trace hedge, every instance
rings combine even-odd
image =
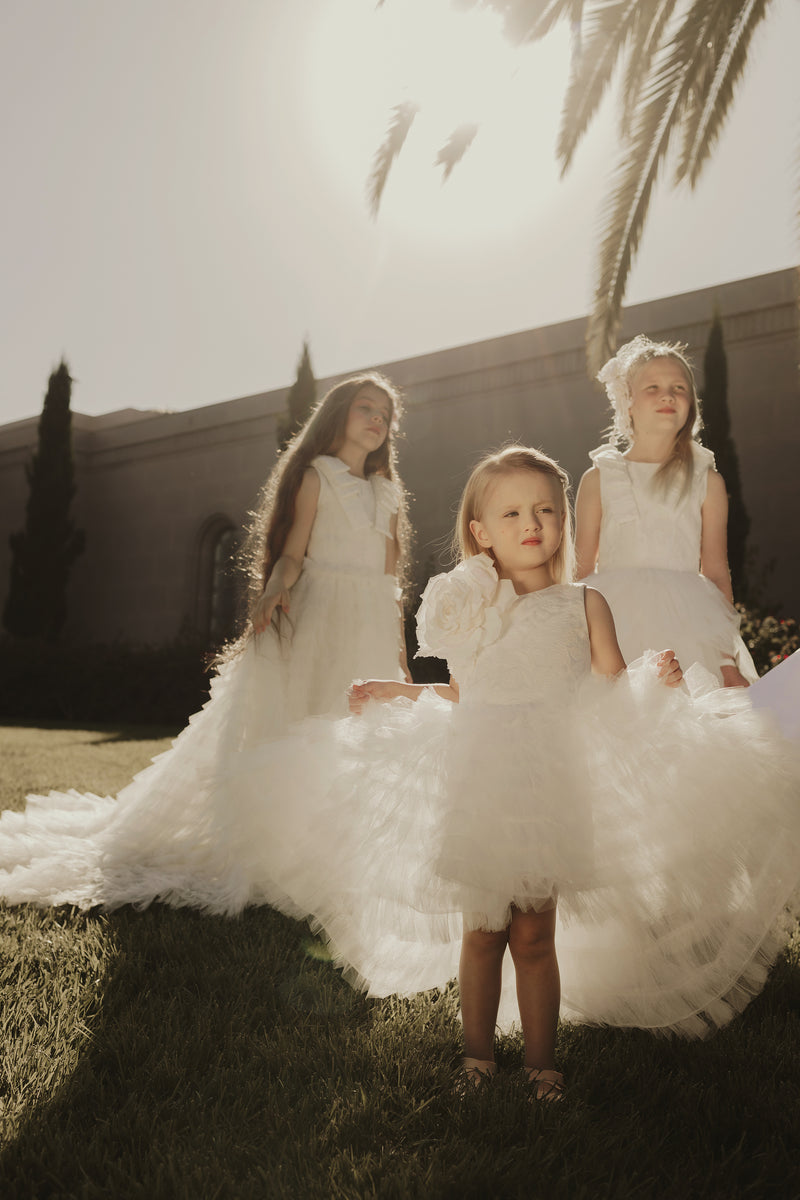
[[[208,699],[209,677],[205,665],[209,657],[207,645],[189,639],[158,647],[119,643],[76,646],[46,643],[35,639],[0,639],[0,718],[43,719],[71,722],[108,722],[182,725]]]
[[[18,639],[0,637],[0,718],[86,722],[108,722],[182,725],[208,698],[210,675],[207,667],[212,653],[201,639],[183,638],[162,647],[117,643],[78,646],[51,644],[32,639]],[[758,672],[763,674],[800,647],[800,627],[795,619],[783,619],[739,606],[742,635],[752,655]],[[447,665],[440,659],[413,659],[416,643],[413,617],[407,619],[406,628],[410,666],[417,682],[447,680]]]

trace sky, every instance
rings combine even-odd
[[[0,0],[0,423],[37,415],[50,372],[65,355],[74,379],[72,407],[94,415],[125,408],[182,410],[284,386],[292,382],[304,337],[318,378],[580,316],[589,310],[604,190],[615,159],[616,125],[610,96],[565,177],[559,180],[554,147],[569,63],[569,31],[563,27],[535,46],[514,49],[504,41],[496,16],[482,9],[456,13],[441,0],[302,0]],[[630,304],[786,267],[800,260],[796,203],[800,125],[800,0],[774,0],[753,44],[748,70],[714,156],[695,192],[659,186],[626,294]],[[393,105],[412,97],[422,106],[375,220],[368,211],[364,186]],[[453,126],[469,119],[481,124],[469,153],[444,185],[432,161]]]

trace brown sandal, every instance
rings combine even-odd
[[[535,1085],[535,1099],[550,1102],[561,1100],[564,1094],[563,1074],[559,1071],[547,1069],[525,1068],[528,1082]]]
[[[496,1072],[496,1063],[492,1060],[479,1060],[474,1058],[464,1057],[456,1077],[455,1092],[460,1096],[464,1096],[483,1086],[487,1080],[493,1078]]]

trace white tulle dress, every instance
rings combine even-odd
[[[746,679],[752,682],[758,677],[751,657],[739,634],[739,615],[714,584],[699,573],[702,515],[709,471],[714,465],[713,453],[693,441],[694,470],[690,487],[681,495],[681,483],[674,483],[664,495],[652,486],[659,464],[632,462],[613,446],[605,445],[589,453],[600,474],[602,514],[596,572],[585,580],[604,595],[612,610],[623,657],[630,663],[650,647],[672,648],[683,665],[699,662],[721,682],[720,665],[732,660]]]
[[[792,925],[800,880],[800,748],[782,737],[769,713],[754,713],[745,689],[723,689],[699,666],[689,670],[689,689],[670,690],[657,680],[653,655],[645,656],[616,682],[592,678],[582,585],[559,585],[517,598],[510,583],[499,583],[490,559],[482,554],[430,583],[418,618],[422,651],[446,657],[462,691],[458,706],[427,693],[416,703],[372,704],[361,719],[303,721],[286,738],[242,756],[236,788],[249,841],[254,892],[325,934],[350,979],[377,996],[443,986],[456,974],[462,928],[503,929],[513,905],[539,909],[558,900],[558,947],[565,1015],[576,1019],[701,1036],[730,1019],[759,990]],[[280,823],[261,802],[265,779],[283,796],[303,797],[284,807]],[[513,978],[505,984],[501,1026],[514,1020]]]
[[[400,679],[400,615],[396,580],[385,573],[386,545],[399,497],[395,483],[377,475],[361,481],[336,457],[322,456],[312,462],[321,479],[318,505],[301,576],[292,590],[290,618],[279,638],[273,629],[251,639],[241,655],[225,664],[211,683],[211,697],[164,754],[160,756],[113,799],[74,791],[29,797],[24,812],[4,812],[0,818],[0,897],[11,903],[99,905],[144,904],[156,899],[226,913],[236,912],[253,899],[250,871],[241,851],[250,834],[232,785],[239,755],[283,734],[291,723],[315,713],[347,713],[347,689],[354,677],[378,674]],[[278,795],[265,784],[271,812],[296,801],[293,793]]]

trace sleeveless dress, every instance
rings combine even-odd
[[[631,462],[612,446],[604,445],[589,454],[599,471],[602,511],[597,570],[585,580],[605,596],[613,612],[620,648],[627,663],[650,649],[672,648],[684,668],[697,661],[721,681],[720,664],[733,661],[747,680],[753,683],[758,677],[751,657],[739,634],[739,615],[712,582],[699,574],[702,518],[701,511],[706,494],[708,474],[715,464],[712,452],[692,442],[694,466],[690,488],[682,495],[680,483],[673,483],[664,495],[652,486],[659,464]]]
[[[420,700],[368,705],[365,715],[341,721],[314,719],[298,724],[287,737],[242,756],[236,795],[253,812],[267,778],[283,796],[303,795],[302,805],[286,807],[272,837],[254,836],[250,866],[263,898],[323,934],[350,981],[376,996],[445,986],[456,973],[463,928],[501,930],[510,920],[511,906],[540,910],[558,903],[557,944],[566,1017],[702,1036],[744,1008],[786,942],[800,886],[800,748],[781,737],[770,715],[755,713],[744,689],[721,689],[700,666],[688,671],[690,690],[667,688],[657,680],[654,656],[642,658],[617,682],[592,677],[582,585],[558,585],[518,598],[509,582],[498,583],[491,560],[482,554],[429,583],[418,619],[421,652],[446,657],[462,693],[457,706],[426,692]],[[513,975],[507,971],[499,1024],[508,1028],[516,1014]]]
[[[212,682],[210,699],[171,745],[113,799],[74,791],[29,797],[24,812],[4,812],[0,818],[0,897],[11,903],[98,905],[146,904],[156,899],[175,905],[190,905],[221,913],[234,913],[252,900],[250,871],[245,860],[251,831],[234,791],[237,759],[247,750],[285,734],[290,723],[314,713],[347,713],[347,689],[354,677],[379,674],[399,679],[400,626],[399,593],[395,578],[385,574],[386,540],[399,499],[396,484],[380,476],[359,480],[339,458],[323,455],[312,462],[321,480],[318,506],[301,575],[292,590],[289,618],[280,637],[272,628],[252,638],[239,656],[224,664]],[[283,806],[286,796],[276,798],[266,783],[261,790],[261,811]],[[269,819],[259,822],[260,836],[269,837]]]

